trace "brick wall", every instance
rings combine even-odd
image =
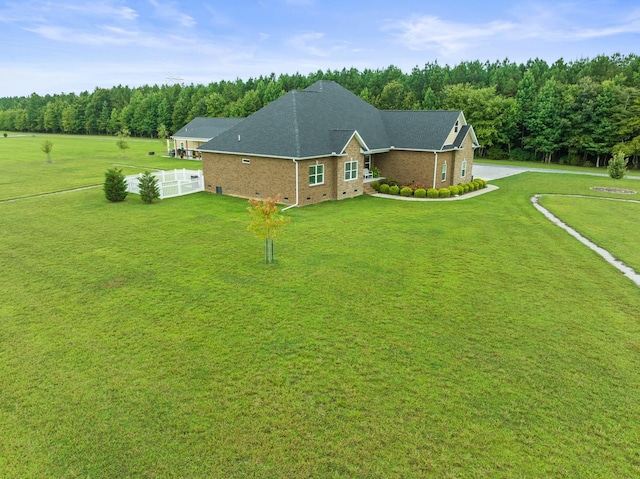
[[[363,181],[362,174],[364,166],[364,156],[361,152],[361,148],[359,143],[354,136],[345,149],[345,156],[338,157],[336,160],[337,164],[336,173],[336,194],[338,200],[354,197],[363,194]],[[357,176],[355,179],[345,180],[345,163],[355,161],[358,163],[357,170]]]
[[[205,191],[216,193],[217,187],[221,188],[223,194],[248,198],[265,199],[279,194],[281,202],[287,204],[295,204],[295,165],[292,160],[203,152],[202,157],[202,165],[205,184]]]

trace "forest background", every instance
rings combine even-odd
[[[637,168],[640,154],[640,57],[634,54],[626,56],[617,54],[567,62],[561,59],[550,65],[544,60],[536,59],[517,64],[506,59],[500,62],[468,61],[453,66],[428,63],[407,73],[392,65],[384,69],[359,71],[355,68],[302,74],[274,74],[246,80],[221,81],[204,85],[173,84],[136,87],[118,86],[109,89],[97,88],[90,92],[0,98],[0,131],[113,135],[124,131],[134,136],[167,137],[197,116],[220,117],[246,117],[291,90],[304,88],[319,80],[333,80],[379,109],[461,109],[475,130],[481,147],[478,156],[496,159],[508,158],[588,166],[605,166],[610,154],[622,151],[631,158],[630,167]]]

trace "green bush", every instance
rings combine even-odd
[[[474,183],[477,185],[477,189],[481,189],[486,187],[486,183],[487,184],[485,180],[479,178],[475,178],[477,179],[474,179]]]
[[[452,196],[455,196],[460,194],[460,190],[458,186],[453,186],[453,185],[449,187],[449,191],[450,190]]]
[[[105,181],[103,187],[106,199],[111,202],[117,202],[124,201],[128,193],[125,178],[121,169],[114,168],[108,170],[105,174]]]
[[[156,177],[152,175],[149,171],[145,171],[145,172],[139,179],[138,183],[139,193],[141,198],[144,203],[150,204],[155,200],[160,198],[160,193],[158,185],[158,181]]]
[[[437,198],[439,197],[439,193],[437,189],[433,188],[429,188],[427,191],[427,197],[430,198]]]
[[[471,182],[465,184],[468,185],[469,191],[472,192],[476,190],[477,189],[477,185],[475,183]]]
[[[457,185],[459,189],[460,193],[460,194],[464,194],[468,192],[469,190],[468,186],[467,186],[463,183],[461,183]]]
[[[398,182],[392,178],[388,178],[387,181],[390,186],[398,186]]]
[[[400,195],[406,197],[412,196],[413,192],[413,190],[409,187],[403,187],[400,191]]]
[[[425,198],[427,195],[427,190],[423,188],[419,188],[414,191],[414,196],[417,198]]]
[[[390,189],[390,188],[389,184],[385,183],[381,183],[379,187],[379,192],[384,194],[388,194]]]
[[[375,191],[379,192],[380,190],[381,183],[378,181],[374,181],[370,183],[370,185]]]
[[[440,188],[438,191],[438,197],[443,198],[447,198],[451,196],[451,192],[449,188]]]
[[[389,194],[394,195],[398,195],[400,190],[400,188],[396,185],[391,185],[389,189]]]

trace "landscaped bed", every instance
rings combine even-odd
[[[406,185],[400,185],[397,181],[388,178],[385,178],[368,183],[374,190],[382,194],[399,195],[404,197],[427,198],[446,198],[463,195],[486,187],[488,183],[481,179],[475,179],[471,182],[463,183],[444,188],[429,188],[417,183],[413,183]]]

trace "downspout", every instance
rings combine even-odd
[[[436,151],[434,151],[435,158],[434,165],[434,172],[433,187],[435,190],[436,186],[436,179],[437,171],[438,155]]]
[[[291,160],[294,162],[295,166],[295,172],[296,194],[296,199],[294,204],[286,207],[281,210],[281,211],[285,211],[291,208],[298,206],[299,200],[299,175],[298,173],[299,165],[296,159],[294,158]]]

